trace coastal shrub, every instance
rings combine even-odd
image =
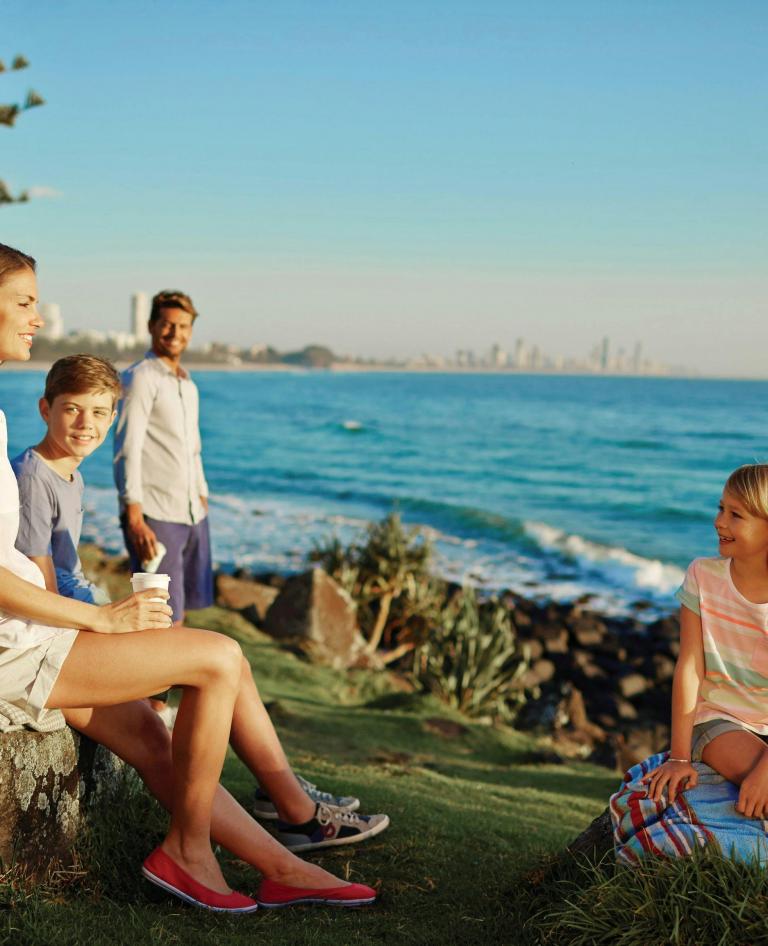
[[[584,859],[563,866],[541,884],[534,884],[526,897],[528,917],[522,917],[523,941],[548,946],[638,946],[663,943],[672,946],[700,946],[705,943],[732,946],[764,944],[768,942],[765,917],[768,910],[768,873],[758,863],[746,864],[734,862],[710,847],[680,859],[648,859],[635,868],[617,867],[610,856],[596,865]]]
[[[527,653],[520,645],[508,609],[496,599],[479,603],[475,590],[466,588],[451,599],[443,609],[437,625],[415,650],[413,658],[413,673],[418,682],[448,703],[470,716],[512,721],[524,699],[524,692],[519,682],[529,665]]]
[[[357,602],[359,627],[368,641],[368,649],[372,654],[382,645],[387,649],[381,656],[387,664],[401,658],[412,650],[429,635],[440,619],[447,586],[428,571],[432,555],[432,545],[419,529],[405,529],[398,514],[392,513],[380,522],[370,524],[362,542],[344,546],[336,536],[314,550],[309,557],[320,564]]]

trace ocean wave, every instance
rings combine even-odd
[[[647,559],[621,547],[601,544],[544,523],[528,521],[524,523],[525,531],[545,550],[553,550],[592,569],[597,567],[612,584],[668,596],[682,583],[684,571],[677,566],[654,559]]]

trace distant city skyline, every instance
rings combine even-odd
[[[555,0],[545,5],[521,0],[439,0],[313,4],[306,0],[261,5],[239,0],[133,1],[39,0],[33,17],[22,0],[5,0],[1,59],[23,51],[30,69],[0,74],[0,101],[19,101],[32,86],[48,103],[21,116],[15,129],[1,129],[0,173],[14,193],[29,187],[35,197],[27,204],[0,208],[0,238],[39,258],[41,296],[58,302],[69,324],[94,331],[125,331],[124,301],[135,288],[180,288],[191,294],[200,312],[194,341],[236,343],[245,336],[291,351],[311,341],[358,356],[417,358],[439,346],[445,356],[471,346],[478,352],[526,338],[553,355],[587,357],[592,345],[607,335],[628,350],[639,341],[649,360],[714,375],[767,377],[768,177],[765,172],[768,35],[765,5],[757,0],[682,0],[678,4]]]
[[[391,363],[413,368],[453,368],[564,373],[590,373],[643,375],[696,374],[688,366],[672,365],[646,357],[642,343],[637,341],[629,349],[605,336],[584,353],[550,353],[528,339],[518,337],[509,351],[496,341],[487,351],[477,350],[471,346],[459,349],[451,355],[432,349],[415,356],[403,354],[396,356],[369,354],[365,359],[381,363]],[[134,351],[151,343],[147,326],[151,305],[149,293],[138,290],[131,293],[126,330],[81,329],[66,326],[61,306],[57,303],[43,302],[39,307],[45,321],[40,337],[54,341],[82,340],[83,345],[110,343],[117,355]],[[236,345],[219,339],[191,345],[194,352],[216,351],[219,356],[229,355],[229,363],[238,364],[242,356],[255,358],[277,347],[266,341],[254,341],[245,338]],[[341,360],[365,360],[341,349],[331,349]],[[311,340],[293,348],[299,350],[313,344]]]

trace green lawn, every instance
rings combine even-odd
[[[393,822],[388,830],[372,841],[314,856],[335,873],[380,887],[380,900],[374,907],[355,911],[305,907],[230,919],[186,908],[156,892],[139,877],[140,861],[160,836],[165,816],[141,793],[127,791],[120,803],[113,803],[75,853],[82,870],[61,876],[34,891],[6,883],[0,887],[0,943],[23,944],[226,944],[267,943],[276,946],[378,944],[536,944],[540,935],[521,928],[530,904],[530,886],[523,876],[562,846],[601,811],[618,778],[610,772],[586,765],[525,765],[532,741],[520,733],[471,724],[432,698],[397,692],[386,675],[361,672],[347,675],[316,667],[279,648],[237,616],[214,607],[196,615],[195,624],[229,632],[240,641],[296,769],[325,788],[361,796],[364,811],[387,811]],[[229,757],[223,781],[246,806],[253,790],[253,779],[235,757]],[[258,876],[243,864],[226,863],[229,880],[245,892],[255,890]],[[436,718],[461,722],[467,730],[448,737],[429,721]]]

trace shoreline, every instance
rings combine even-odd
[[[188,360],[183,363],[191,373],[197,372],[307,374],[407,374],[516,377],[627,379],[650,381],[666,380],[672,381],[763,382],[768,382],[768,377],[654,373],[642,374],[613,372],[565,371],[551,370],[537,371],[478,367],[415,365],[359,364],[355,362],[336,362],[327,367],[316,367],[276,363],[261,364],[257,363],[229,364],[225,363]],[[46,371],[61,354],[51,359],[1,363],[4,370],[11,371]],[[136,361],[118,359],[110,359],[121,372]]]
[[[679,648],[679,616],[667,614],[646,623],[635,617],[616,616],[591,608],[589,600],[566,602],[534,598],[508,589],[493,595],[507,611],[515,631],[518,652],[525,655],[526,668],[517,685],[526,698],[513,727],[539,735],[552,752],[554,762],[569,758],[587,759],[608,767],[626,769],[668,743],[672,679]],[[266,612],[287,585],[290,574],[244,569],[228,572],[219,567],[215,572],[215,604],[245,618],[263,633],[267,628]],[[79,549],[87,577],[106,588],[113,599],[128,592],[126,556],[107,552],[95,544],[83,543]],[[264,600],[265,594],[269,603],[260,614],[252,605],[243,607],[243,601]],[[394,664],[389,669],[407,680],[409,671]],[[462,587],[446,580],[448,595]],[[317,567],[308,563],[299,575]],[[231,585],[240,586],[232,595]]]

